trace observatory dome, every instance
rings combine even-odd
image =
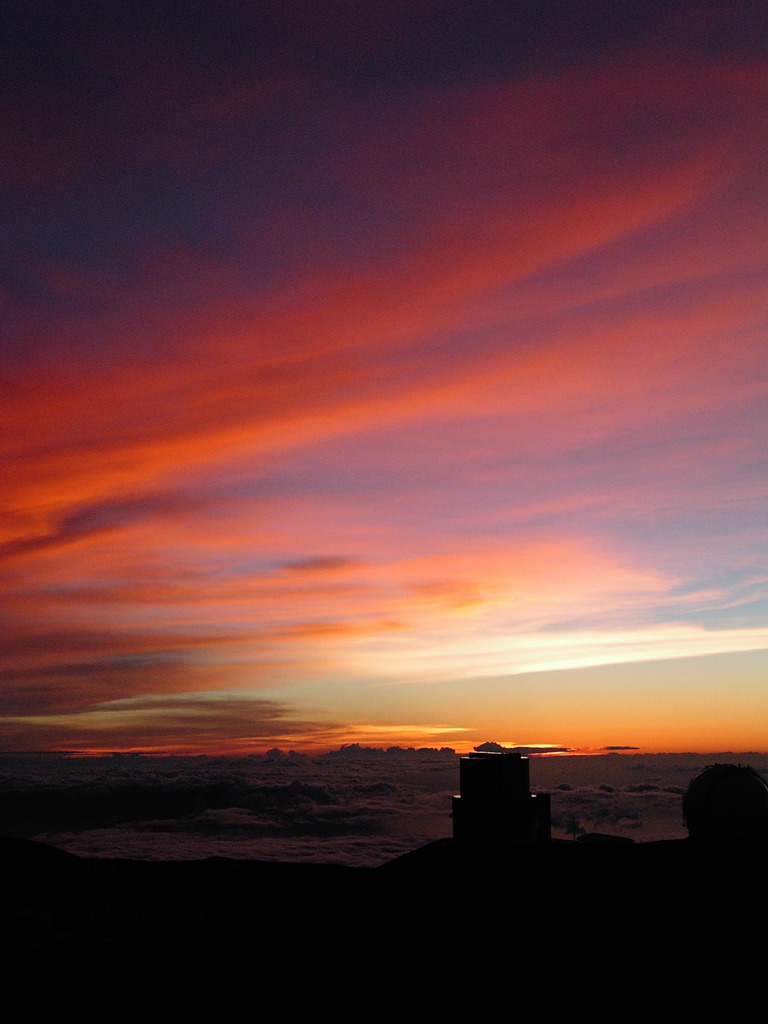
[[[768,834],[768,785],[750,766],[716,763],[705,768],[692,780],[683,798],[683,814],[685,823],[692,838],[722,838],[760,834]]]

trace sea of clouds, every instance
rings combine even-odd
[[[114,756],[90,758],[55,756],[0,756],[0,832],[44,842],[82,856],[161,860],[199,859],[214,856],[242,859],[341,863],[362,866],[375,866],[452,833],[451,796],[458,791],[458,755],[449,750],[374,750],[352,746],[316,758],[278,751],[243,758]],[[595,832],[629,837],[637,841],[683,838],[682,795],[697,771],[714,762],[749,764],[764,776],[768,771],[766,754],[616,754],[531,756],[531,791],[551,793],[553,833],[559,839]]]

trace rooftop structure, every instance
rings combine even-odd
[[[531,794],[529,787],[529,758],[513,752],[474,752],[460,758],[460,795],[453,797],[453,832],[455,840],[476,845],[496,845],[523,844],[547,842],[551,837],[549,794]]]

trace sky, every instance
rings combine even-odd
[[[762,2],[470,2],[466,0],[273,0],[135,4],[9,0],[0,11],[3,145],[0,157],[0,750],[250,753],[277,747],[317,753],[345,743],[468,748],[483,741],[656,751],[768,750],[767,372],[768,368],[768,11]]]

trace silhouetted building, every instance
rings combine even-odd
[[[716,763],[705,768],[692,780],[683,798],[683,817],[691,838],[722,838],[752,835],[768,834],[768,785],[750,766]]]
[[[529,787],[529,759],[515,752],[474,752],[460,758],[460,795],[453,796],[453,833],[456,840],[472,844],[487,845],[521,844],[547,842],[551,839],[550,806],[549,794],[531,794]]]

